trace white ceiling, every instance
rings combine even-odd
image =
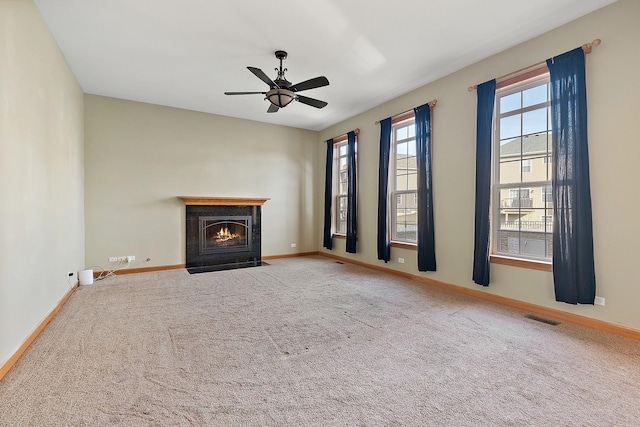
[[[314,130],[321,130],[503,50],[534,37],[615,1],[611,0],[400,0],[392,1],[366,0],[34,0],[84,92]],[[261,95],[225,96],[224,91],[266,91],[269,87],[246,69],[247,65],[261,68],[270,78],[275,79],[278,62],[273,54],[278,48],[290,53],[284,63],[287,79],[295,83],[321,75],[329,78],[330,86],[304,91],[304,95],[329,102],[327,108],[318,109],[296,102],[274,114],[267,114],[268,103]]]

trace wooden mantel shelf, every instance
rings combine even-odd
[[[268,198],[244,198],[222,197],[205,197],[183,196],[178,196],[178,198],[182,199],[186,205],[213,205],[236,206],[260,206],[270,199]]]

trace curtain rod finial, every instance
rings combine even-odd
[[[471,92],[477,89],[477,85],[472,85],[474,86],[469,86],[468,88],[468,92]]]
[[[582,47],[586,54],[587,54],[591,53],[592,49],[592,47],[595,47],[601,44],[601,39],[595,39],[590,43],[584,44]]]

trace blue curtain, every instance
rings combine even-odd
[[[585,61],[583,49],[578,48],[546,61],[550,74],[550,83],[553,165],[552,178],[553,208],[553,272],[556,300],[572,304],[594,304],[596,285],[593,250],[592,217],[587,139],[587,111]]]
[[[323,247],[332,250],[332,202],[333,186],[332,182],[333,174],[333,151],[334,141],[332,139],[326,141],[327,148],[326,155],[325,189],[324,216],[324,228]]]
[[[347,199],[347,220],[346,243],[346,253],[356,253],[357,233],[357,184],[356,151],[356,135],[354,131],[350,131],[347,135],[348,139],[347,144],[347,164],[348,168],[347,175],[348,180]]]
[[[490,212],[491,190],[491,152],[494,110],[496,86],[496,79],[477,85],[476,160],[475,217],[474,253],[473,270],[473,282],[483,286],[488,286],[490,281]]]
[[[417,240],[418,252],[418,271],[436,271],[435,240],[433,209],[432,172],[431,161],[431,107],[426,104],[414,109],[415,118],[416,140],[417,174],[418,184],[417,192],[418,196],[417,222],[418,230]]]
[[[390,251],[391,253],[390,239],[388,201],[389,162],[392,124],[392,119],[388,118],[380,121],[379,171],[378,204],[378,218],[377,245],[378,259],[386,262],[390,261]]]

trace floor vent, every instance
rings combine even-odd
[[[529,314],[525,316],[525,317],[532,320],[555,326],[560,324],[561,323],[550,319],[548,319],[535,315],[531,314]]]

